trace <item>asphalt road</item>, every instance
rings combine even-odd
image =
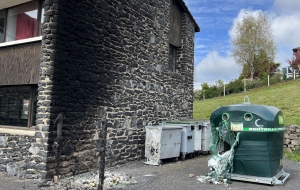
[[[206,183],[206,185],[196,180],[196,178],[190,178],[190,174],[193,174],[197,176],[205,175],[209,172],[209,168],[207,166],[207,161],[210,156],[207,156],[201,156],[190,159],[186,159],[185,161],[164,163],[162,166],[158,166],[146,165],[142,161],[129,163],[125,165],[111,169],[109,170],[112,172],[121,172],[129,174],[133,176],[137,181],[137,183],[133,185],[128,185],[122,188],[114,188],[117,189],[140,190],[187,190],[205,189],[206,190],[222,190],[226,189],[235,190],[266,190],[270,189],[275,190],[279,189],[300,190],[300,163],[295,162],[285,159],[283,160],[284,170],[291,175],[283,186],[273,186],[256,183],[245,182],[241,181],[234,181],[226,187],[222,184],[219,185]]]
[[[118,186],[112,189],[135,190],[196,190],[200,189],[211,190],[225,190],[223,189],[236,190],[279,190],[285,189],[292,190],[300,190],[300,163],[295,162],[285,159],[283,161],[283,166],[285,171],[291,174],[284,186],[273,186],[256,183],[252,183],[240,181],[234,181],[226,187],[223,185],[217,185],[208,183],[204,184],[196,180],[195,176],[191,179],[190,174],[193,174],[197,176],[205,175],[209,172],[209,168],[207,166],[207,161],[210,156],[207,156],[201,156],[176,162],[170,161],[164,162],[163,166],[157,166],[147,165],[140,161],[136,161],[112,168],[107,168],[107,171],[111,173],[121,173],[129,175],[136,179],[137,183],[123,186]],[[41,189],[38,184],[31,180],[21,180],[14,176],[8,176],[0,172],[0,190],[2,190]],[[54,186],[52,189],[56,189]]]

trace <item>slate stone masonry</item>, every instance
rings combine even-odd
[[[101,128],[98,121],[105,118],[108,127],[107,140],[106,163],[111,166],[142,158],[144,156],[145,126],[150,123],[157,123],[162,120],[191,118],[193,107],[193,44],[195,25],[187,14],[183,14],[182,46],[178,48],[178,54],[176,66],[176,72],[169,72],[169,18],[170,1],[143,0],[125,1],[110,0],[87,1],[45,0],[45,15],[43,27],[41,62],[36,121],[36,140],[44,149],[40,151],[47,167],[40,171],[45,178],[50,178],[54,175],[55,165],[53,144],[57,135],[57,124],[55,120],[61,112],[64,116],[63,123],[60,168],[60,175],[65,176],[86,172],[97,168],[98,158],[97,145]]]
[[[15,175],[21,178],[34,179],[41,178],[39,170],[46,170],[46,165],[44,160],[40,157],[39,153],[43,148],[36,144],[35,138],[31,136],[17,135],[13,135],[2,133],[0,133],[0,171],[6,172],[10,175]]]
[[[286,151],[291,152],[299,148],[300,144],[300,126],[294,125],[289,125],[291,126],[286,126],[285,128],[284,143],[284,147]]]

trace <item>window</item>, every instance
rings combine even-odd
[[[176,47],[170,44],[169,47],[169,70],[173,72],[177,71],[176,70],[176,63],[177,49]]]
[[[29,85],[27,86],[8,86],[0,87],[0,125],[10,126],[25,127],[30,127],[35,125],[36,103],[37,89],[37,85]]]
[[[43,17],[42,16],[44,12],[43,7],[43,1],[39,0],[35,0],[28,3],[22,4],[8,9],[0,10],[0,42],[5,42],[24,39],[39,36],[41,35],[41,25],[43,21]]]

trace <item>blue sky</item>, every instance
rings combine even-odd
[[[286,59],[292,57],[292,48],[300,47],[300,0],[184,0],[189,9],[199,26],[201,31],[195,34],[195,55],[194,59],[195,71],[195,79],[194,88],[196,89],[200,88],[201,84],[205,82],[212,85],[219,79],[227,83],[235,79],[240,75],[241,67],[237,65],[231,56],[231,35],[230,33],[234,24],[239,21],[247,14],[254,14],[258,11],[263,11],[268,15],[272,28],[277,51],[275,59],[275,62],[280,62],[282,67],[288,66]]]

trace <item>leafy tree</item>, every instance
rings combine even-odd
[[[265,69],[269,64],[274,62],[274,60],[276,49],[273,36],[271,26],[266,14],[260,12],[256,15],[246,15],[241,21],[236,23],[233,28],[233,36],[231,40],[233,48],[232,53],[232,57],[235,59],[236,63],[242,66],[242,76],[246,77],[250,76],[251,79],[253,79],[255,70],[259,71]]]
[[[224,87],[224,82],[222,80],[218,79],[215,83],[216,85],[218,96],[222,96]]]
[[[194,100],[202,100],[203,98],[202,90],[195,90],[194,93]]]
[[[296,72],[300,74],[300,47],[299,49],[295,50],[293,54],[293,57],[289,59],[287,59],[287,63],[289,63],[289,64]]]
[[[240,78],[234,80],[228,83],[230,84],[226,85],[226,90],[228,93],[229,94],[243,92],[244,88],[244,85],[242,81],[242,77],[238,77]]]

